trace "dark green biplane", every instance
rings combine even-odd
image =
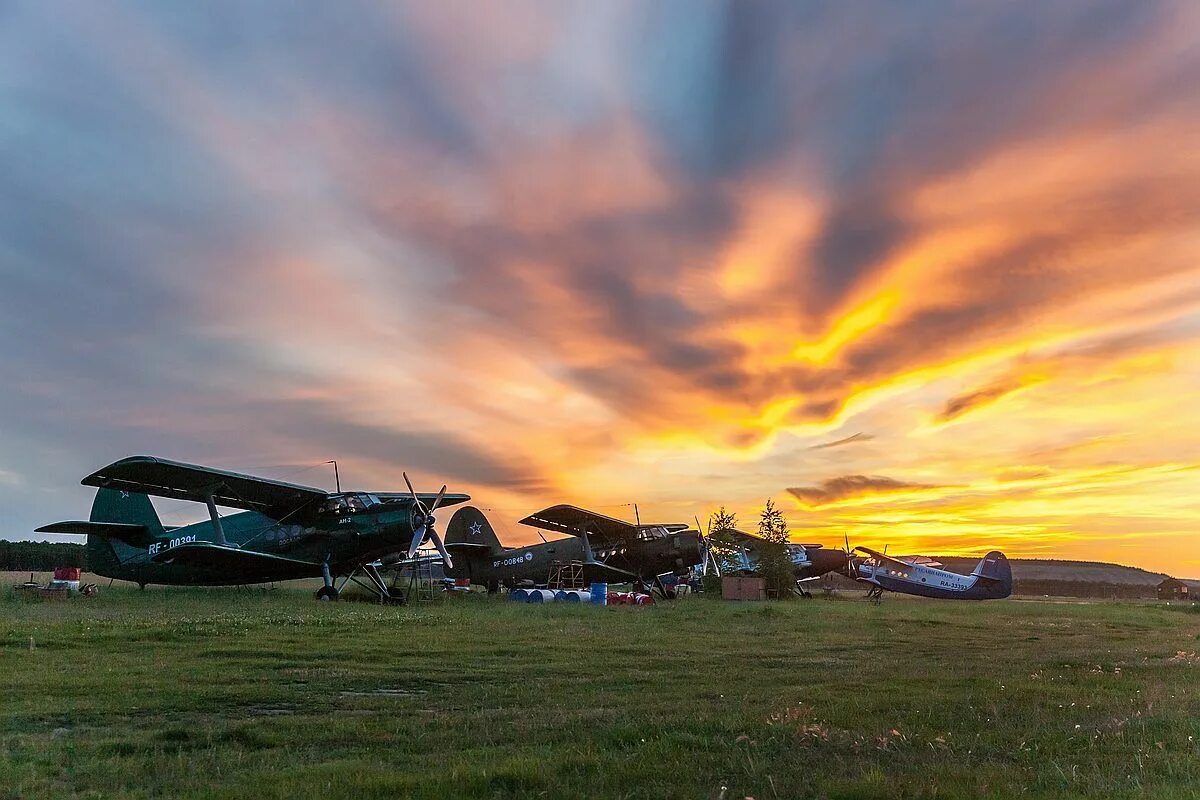
[[[84,478],[82,485],[98,487],[89,520],[61,522],[39,528],[38,532],[87,535],[87,569],[100,575],[147,585],[237,585],[316,577],[325,579],[316,597],[329,601],[339,597],[335,579],[367,578],[368,588],[385,598],[390,595],[374,564],[383,557],[403,554],[410,560],[427,540],[437,548],[448,567],[453,563],[434,527],[436,510],[470,500],[466,494],[447,494],[445,485],[438,494],[417,494],[405,474],[408,492],[336,492],[147,456],[124,458]],[[150,500],[151,496],[206,503],[210,520],[172,529],[162,524]],[[222,517],[218,506],[244,510]]]
[[[568,535],[566,537],[520,547],[504,547],[484,514],[473,506],[463,507],[454,514],[447,528],[446,546],[455,556],[455,562],[446,561],[446,575],[455,578],[466,578],[495,592],[502,585],[511,588],[525,582],[546,586],[555,565],[579,565],[582,582],[631,583],[645,587],[655,587],[667,595],[659,576],[670,573],[684,576],[706,560],[706,549],[702,535],[683,523],[660,524],[631,523],[570,505],[556,505],[521,519],[520,523],[536,529]]]

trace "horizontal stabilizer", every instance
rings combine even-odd
[[[179,545],[155,554],[150,559],[156,563],[170,564],[238,576],[249,582],[284,580],[321,575],[321,567],[319,563],[300,560],[208,542],[194,542]]]
[[[145,525],[107,522],[73,521],[65,521],[44,526],[35,530],[39,533],[49,533],[94,536],[102,538],[116,538],[133,545],[144,546],[149,544],[155,540]]]

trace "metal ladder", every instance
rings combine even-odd
[[[409,572],[408,586],[404,592],[404,603],[425,603],[433,601],[436,595],[435,591],[432,564],[432,559],[421,558],[411,565]]]
[[[547,582],[547,588],[552,590],[561,589],[584,589],[583,563],[579,561],[566,562],[552,561],[550,567]]]

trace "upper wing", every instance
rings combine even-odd
[[[760,537],[735,529],[731,528],[716,532],[724,536],[728,536],[731,538],[740,542],[750,544],[763,541]]]
[[[402,492],[369,492],[374,496],[379,498],[384,504],[399,503],[411,503],[412,494]],[[455,493],[447,493],[442,498],[439,508],[445,508],[467,502],[471,499],[470,495]],[[418,492],[417,496],[427,508],[439,497],[438,493],[424,493]]]
[[[244,576],[249,583],[259,580],[285,580],[295,578],[309,577],[320,574],[321,564],[277,555],[257,552],[206,542],[196,542],[179,545],[156,554],[150,558],[156,563],[170,564]]]
[[[635,539],[639,527],[627,522],[569,505],[557,505],[532,514],[519,522],[539,529],[580,536],[586,533],[590,539],[595,537],[593,544],[603,546],[603,542],[624,541]]]
[[[883,562],[887,562],[897,566],[907,567],[911,568],[914,564],[885,554],[867,547],[857,546],[852,549],[858,551],[860,550],[867,553],[874,558]]]
[[[204,502],[211,495],[217,505],[256,511],[277,520],[312,502],[324,499],[329,494],[321,489],[251,476],[238,473],[147,456],[133,456],[118,461],[84,478],[83,485],[114,489],[176,499]]]

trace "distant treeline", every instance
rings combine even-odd
[[[0,539],[0,571],[32,571],[43,572],[50,571],[57,567],[85,567],[85,548],[83,544],[51,542],[8,541]]]
[[[1157,596],[1155,585],[1123,584],[1083,581],[1038,579],[1014,579],[1014,594],[1028,596],[1045,596],[1120,599],[1153,599]]]

